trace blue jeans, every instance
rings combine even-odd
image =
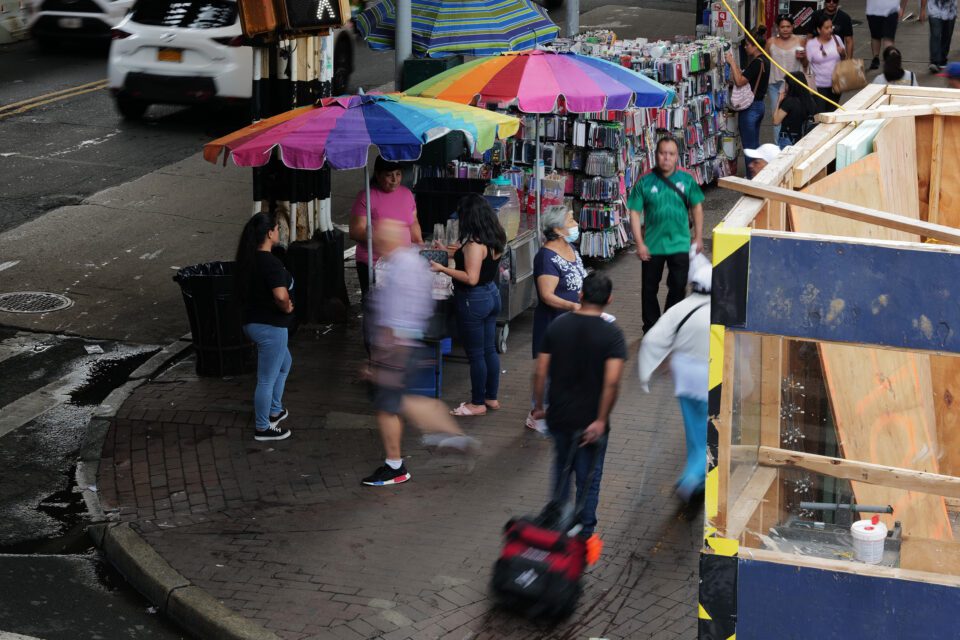
[[[459,332],[469,361],[471,382],[471,404],[483,405],[486,400],[496,400],[498,395],[500,367],[500,360],[496,348],[496,320],[501,308],[500,290],[494,282],[470,288],[456,288],[455,293],[455,300]]]
[[[950,49],[951,41],[955,23],[955,19],[948,20],[930,17],[929,20],[929,62],[941,66],[945,66]]]
[[[582,497],[590,471],[596,456],[596,468],[591,485],[588,490],[580,517],[580,521],[583,526],[582,533],[589,535],[594,532],[597,522],[596,512],[599,501],[599,493],[608,438],[603,438],[597,443],[580,448],[576,433],[560,432],[551,430],[550,434],[553,439],[555,453],[552,478],[553,496],[560,504],[564,504],[569,498],[570,485],[569,480],[561,486],[562,475],[572,448],[577,448],[573,463],[573,473],[575,480],[577,501]]]
[[[292,360],[288,347],[288,328],[265,324],[251,323],[243,326],[244,331],[249,338],[256,343],[258,352],[257,383],[254,398],[255,426],[257,430],[269,429],[269,416],[279,414],[283,409],[282,399],[285,383],[291,367]]]
[[[769,108],[772,118],[775,113],[777,105],[779,101],[779,95],[785,81],[783,80],[775,83],[771,81],[768,85],[767,97],[769,102]],[[773,126],[773,139],[779,141],[781,125],[775,124]]]
[[[738,113],[738,124],[741,141],[743,149],[755,149],[759,147],[760,143],[760,125],[763,119],[765,110],[764,104],[762,99],[754,101],[750,107]],[[747,179],[752,179],[752,173],[749,166],[750,159],[744,156]]]
[[[708,402],[682,396],[677,396],[684,422],[687,454],[686,464],[681,476],[677,483],[677,492],[687,501],[693,493],[704,490],[706,471],[706,437],[708,413]]]

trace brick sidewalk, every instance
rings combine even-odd
[[[681,423],[668,375],[655,379],[650,396],[638,391],[634,354],[639,334],[639,262],[628,255],[607,266],[615,283],[613,312],[631,344],[631,359],[615,413],[601,495],[599,531],[606,543],[601,561],[588,573],[579,609],[556,627],[538,626],[492,608],[486,591],[491,567],[499,551],[501,527],[510,516],[539,511],[547,499],[550,442],[523,427],[529,399],[531,313],[511,323],[510,350],[502,359],[501,410],[481,418],[462,418],[462,426],[484,443],[476,460],[441,456],[419,446],[418,434],[408,429],[403,446],[413,481],[394,488],[365,488],[358,481],[381,462],[381,448],[364,385],[355,382],[363,352],[357,324],[300,330],[291,343],[295,363],[285,392],[293,438],[273,444],[252,440],[252,374],[225,380],[197,378],[190,358],[134,392],[112,424],[104,447],[99,486],[104,508],[116,508],[175,569],[233,609],[290,639],[525,638],[694,638],[696,626],[697,561],[702,522],[683,519],[671,489],[685,456]],[[450,405],[468,398],[468,365],[460,361],[445,363],[444,396]]]

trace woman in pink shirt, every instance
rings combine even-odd
[[[832,90],[832,75],[836,65],[845,57],[846,52],[839,37],[834,35],[832,21],[826,13],[817,13],[814,22],[815,36],[806,42],[805,58],[801,60],[805,68],[810,68],[814,79],[817,92],[823,96],[839,104],[840,95]],[[818,98],[819,111],[833,111],[836,107]]]
[[[387,161],[381,157],[377,157],[370,189],[371,209],[371,218],[374,229],[379,220],[390,219],[398,221],[407,227],[409,235],[404,245],[423,243],[422,234],[417,217],[415,200],[411,190],[402,185],[402,167],[401,163]],[[349,237],[357,243],[356,254],[356,266],[363,297],[367,297],[369,282],[369,269],[371,262],[367,253],[367,243],[366,192],[362,189],[354,201],[349,229]],[[374,251],[373,265],[379,257]]]

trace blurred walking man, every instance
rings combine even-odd
[[[440,447],[465,450],[475,445],[476,441],[464,435],[444,404],[438,400],[409,393],[409,382],[424,361],[424,347],[421,341],[435,307],[431,292],[433,279],[429,264],[409,242],[405,227],[395,220],[380,220],[374,233],[376,250],[384,264],[377,264],[376,288],[370,293],[373,318],[371,337],[371,368],[374,387],[373,402],[386,457],[383,465],[361,481],[366,486],[386,486],[406,482],[412,477],[403,463],[401,452],[402,425],[401,414],[422,431],[447,434],[451,437],[432,439]]]

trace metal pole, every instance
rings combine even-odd
[[[565,5],[565,30],[567,38],[572,38],[579,34],[579,0],[566,0]]]
[[[261,70],[263,49],[259,47],[253,47],[252,52],[253,56],[252,71],[252,122],[257,122],[261,120],[262,116],[261,89],[262,82],[261,77],[262,68]],[[253,216],[261,210],[261,202],[254,200],[253,205]],[[258,174],[257,170],[252,170],[253,180],[257,180]],[[256,194],[257,189],[255,183],[252,188]]]
[[[402,88],[402,75],[404,62],[412,55],[412,19],[411,0],[396,0],[395,50],[395,90],[399,92]]]
[[[541,175],[542,170],[541,151],[540,124],[540,113],[535,114],[535,161],[534,170],[535,178],[534,183],[535,187],[536,217],[536,232],[535,236],[539,239],[541,230]]]
[[[368,281],[371,291],[374,284],[374,268],[373,249],[372,226],[372,216],[370,194],[370,185],[369,168],[365,164],[364,171],[364,178],[366,201],[366,235],[368,262]]]

